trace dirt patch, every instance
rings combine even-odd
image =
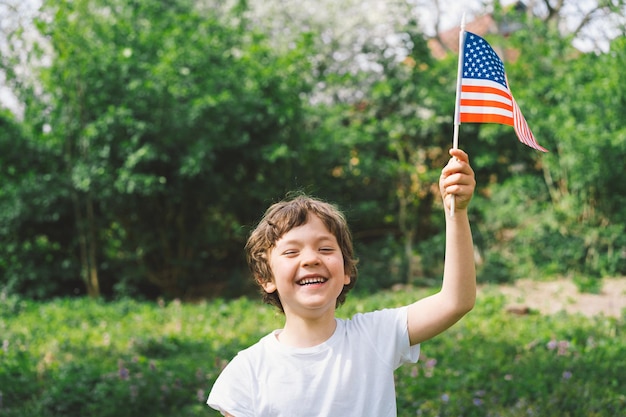
[[[497,290],[505,296],[507,301],[507,310],[521,315],[530,310],[538,311],[543,314],[553,314],[563,311],[572,314],[582,314],[589,317],[599,315],[621,318],[626,308],[626,277],[623,278],[604,279],[602,289],[598,294],[580,293],[572,280],[562,279],[553,281],[541,282],[530,280],[519,280],[513,285],[498,286]],[[493,291],[494,286],[486,286],[479,289],[479,293],[483,291]]]

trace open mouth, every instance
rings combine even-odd
[[[311,277],[309,278],[305,278],[298,281],[297,282],[298,285],[305,286],[309,285],[322,284],[329,280],[328,279],[321,277]]]

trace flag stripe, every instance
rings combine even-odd
[[[511,116],[499,115],[491,113],[462,113],[460,116],[460,121],[463,123],[496,123],[513,126],[514,122],[513,118]]]
[[[512,108],[512,101],[510,96],[503,96],[498,94],[482,93],[467,93],[462,90],[461,100],[466,99],[468,100],[495,101],[507,104],[509,108]]]
[[[499,116],[507,117],[510,121],[509,125],[513,126],[514,116],[512,109],[506,109],[489,107],[479,106],[461,106],[461,115],[467,114],[468,115],[483,115],[485,116],[491,114]]]
[[[466,78],[462,78],[462,84],[464,88],[487,88],[499,91],[504,95],[510,96],[510,92],[507,86],[499,82],[491,80],[482,79]]]
[[[544,152],[547,152],[548,150],[540,145],[539,145],[531,131],[517,103],[513,99],[513,108],[514,128],[518,137],[522,142],[531,147]]]
[[[484,87],[480,86],[476,86],[466,85],[462,84],[462,94],[473,94],[471,93],[479,94],[488,94],[502,97],[509,100],[512,98],[509,93],[505,91],[491,87],[487,86]]]
[[[499,109],[508,110],[512,115],[513,107],[511,102],[505,103],[500,101],[496,101],[488,99],[464,99],[462,98],[460,102],[461,107],[465,107],[465,111],[472,112],[476,111],[476,108],[484,107],[487,108]]]

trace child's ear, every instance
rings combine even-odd
[[[351,278],[349,274],[345,274],[344,277],[344,285],[349,285],[351,281]]]
[[[277,289],[275,284],[273,280],[272,279],[268,280],[261,277],[257,277],[257,280],[265,292],[269,294],[275,292]]]

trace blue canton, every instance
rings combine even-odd
[[[466,32],[466,36],[464,48],[463,78],[470,78],[488,80],[497,82],[508,88],[506,83],[504,67],[503,63],[491,46],[481,37],[470,32]]]

